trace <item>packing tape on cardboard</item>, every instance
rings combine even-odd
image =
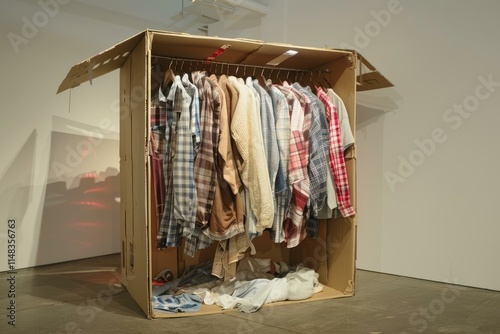
[[[225,44],[218,49],[210,56],[209,56],[206,60],[207,63],[212,62],[219,56],[224,52],[230,48],[232,46],[229,44]]]

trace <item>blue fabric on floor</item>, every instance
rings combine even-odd
[[[172,313],[185,312],[198,312],[202,304],[202,300],[199,296],[192,294],[182,294],[180,295],[171,295],[153,296],[152,300],[153,302],[153,308]]]

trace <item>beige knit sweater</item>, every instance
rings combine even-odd
[[[231,134],[244,161],[240,171],[242,181],[245,186],[249,200],[251,209],[256,219],[256,228],[259,233],[266,228],[272,227],[274,216],[274,203],[272,190],[267,169],[266,159],[261,129],[259,127],[259,112],[256,108],[255,98],[253,94],[246,85],[238,81],[237,77],[231,76],[227,79],[237,90],[239,94],[239,98],[233,118],[231,122]]]

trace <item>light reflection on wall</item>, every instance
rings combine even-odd
[[[53,131],[51,137],[50,162],[44,202],[37,259],[38,264],[51,263],[115,253],[120,251],[119,244],[120,237],[119,226],[119,202],[115,200],[120,197],[119,182],[119,144],[118,140]]]

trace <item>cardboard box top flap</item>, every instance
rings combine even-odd
[[[363,73],[357,76],[357,91],[364,91],[385,88],[391,87],[395,86],[378,71],[374,71],[367,73]]]
[[[364,91],[383,88],[391,87],[395,86],[384,76],[364,57],[359,53],[357,53],[357,57],[359,61],[358,69],[357,82],[357,91]]]
[[[130,53],[144,36],[149,35],[151,43],[149,47],[153,56],[168,57],[177,59],[210,60],[218,62],[254,66],[284,68],[300,70],[313,70],[339,58],[355,54],[360,62],[359,69],[366,67],[369,71],[358,75],[357,91],[389,87],[394,85],[377,71],[373,65],[355,51],[338,49],[305,47],[287,44],[270,43],[254,40],[200,36],[183,33],[152,30],[145,30],[82,62],[73,66],[59,87],[57,93],[76,87],[83,83],[120,68]]]
[[[71,88],[77,87],[77,86],[88,81],[92,82],[93,79],[108,73],[121,67],[130,53],[137,45],[144,35],[143,31],[115,45],[110,48],[91,57],[73,66],[68,73],[65,79],[63,80],[58,89],[57,94]]]

